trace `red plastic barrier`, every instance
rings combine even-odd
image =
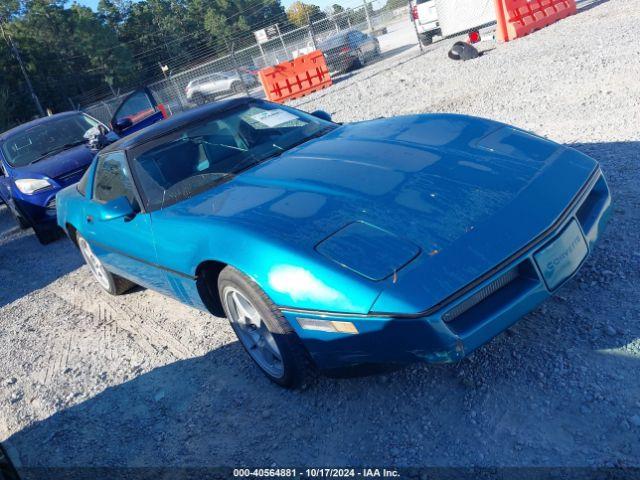
[[[323,53],[318,50],[290,61],[286,61],[274,66],[267,67],[259,71],[259,76],[268,100],[281,103],[287,100],[298,98],[329,86],[332,82]]]
[[[496,39],[506,41],[521,37],[551,24],[576,12],[576,5],[575,0],[494,0],[496,12],[497,24]]]

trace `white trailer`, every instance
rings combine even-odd
[[[496,15],[494,5],[494,0],[435,0],[439,24],[442,36],[447,37],[464,32],[492,23],[496,22]]]

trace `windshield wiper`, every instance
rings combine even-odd
[[[45,152],[41,153],[39,157],[29,163],[32,164],[44,159],[54,154],[88,142],[85,138],[84,140],[80,140],[75,142],[68,143],[54,148]]]
[[[209,141],[204,138],[204,135],[197,135],[193,136],[188,136],[182,137],[189,140],[194,140],[199,142],[205,144],[212,146],[219,146],[221,147],[239,151],[244,152],[248,151],[248,149],[226,144],[220,143],[214,143]]]

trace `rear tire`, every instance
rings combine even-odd
[[[241,344],[264,374],[273,382],[285,388],[296,388],[306,384],[315,372],[309,355],[295,332],[274,304],[255,282],[233,267],[228,266],[223,269],[218,278],[218,289],[224,310]]]
[[[107,270],[102,263],[93,252],[87,241],[78,232],[76,235],[76,242],[85,261],[89,267],[97,283],[108,293],[112,295],[121,295],[135,286],[133,282],[112,273]]]
[[[421,35],[421,41],[424,46],[427,46],[432,44],[433,42],[433,34],[431,33],[425,33]]]

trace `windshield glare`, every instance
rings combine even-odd
[[[145,198],[147,209],[154,210],[192,196],[217,184],[247,168],[335,128],[335,124],[317,118],[306,113],[282,106],[265,104],[248,104],[219,114],[203,123],[192,125],[163,138],[161,142],[154,142],[142,152],[136,152],[131,162]]]
[[[51,152],[59,151],[63,146],[77,144],[85,141],[84,134],[90,129],[99,125],[97,121],[83,114],[79,114],[51,120],[15,134],[7,138],[2,145],[2,150],[5,158],[9,164],[15,167],[25,166],[41,158]]]

